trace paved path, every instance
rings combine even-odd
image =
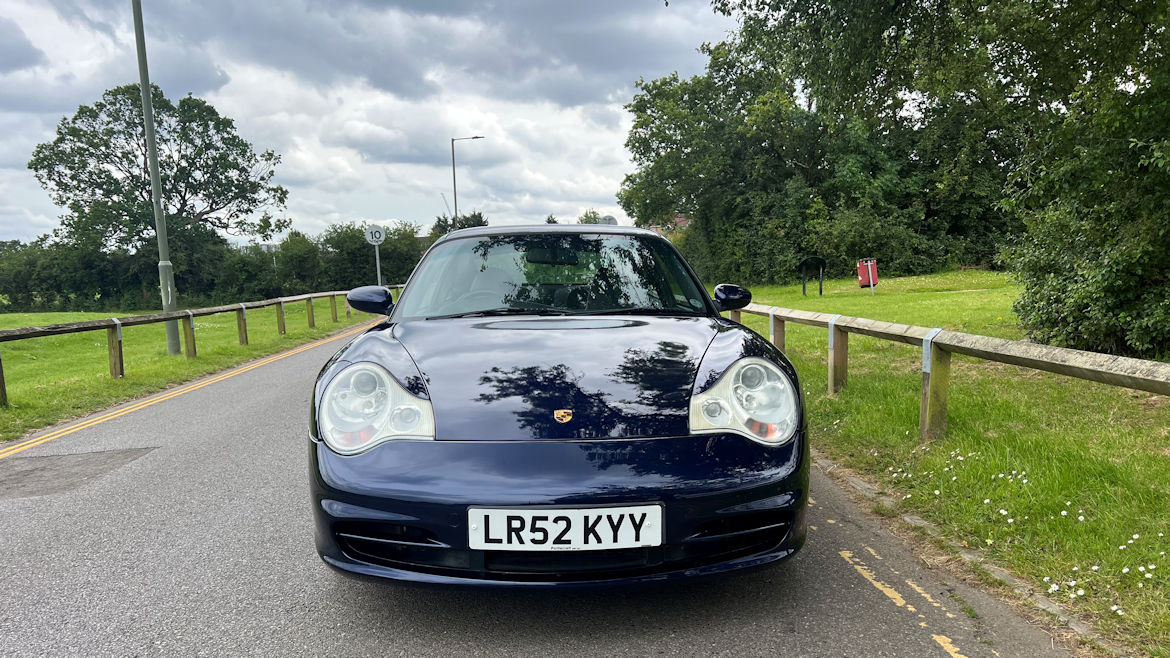
[[[307,484],[307,404],[313,375],[341,341],[335,340],[177,395],[163,393],[158,402],[0,459],[0,655],[267,655],[481,655],[500,654],[858,656],[1055,656],[1048,635],[1019,619],[1008,607],[919,564],[906,545],[859,512],[837,486],[814,468],[810,540],[802,552],[784,565],[746,575],[665,586],[611,591],[521,592],[416,589],[359,582],[334,574],[319,561],[312,546]],[[968,616],[952,591],[979,617]]]

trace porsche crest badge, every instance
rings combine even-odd
[[[559,423],[563,424],[569,422],[573,416],[573,411],[570,409],[559,409],[554,411],[554,419]]]

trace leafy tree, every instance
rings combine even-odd
[[[280,296],[284,292],[277,271],[277,258],[275,253],[267,251],[259,245],[253,244],[236,249],[229,250],[220,269],[216,287],[216,302],[227,303],[243,300],[253,300],[268,299]],[[309,292],[298,289],[297,293]]]
[[[449,217],[445,214],[438,216],[429,233],[429,239],[433,242],[451,231],[478,226],[488,226],[488,221],[481,211],[475,211],[469,214],[453,217]]]
[[[794,75],[828,118],[862,118],[873,131],[892,134],[908,128],[919,134],[919,146],[912,154],[926,194],[921,234],[939,237],[953,249],[955,235],[966,235],[968,254],[1015,230],[1014,218],[1023,218],[1028,236],[1011,241],[1004,254],[1019,276],[1023,290],[1016,309],[1027,332],[1037,340],[1090,349],[1145,356],[1170,355],[1170,283],[1166,209],[1170,207],[1165,126],[1170,124],[1170,4],[1163,2],[1085,2],[992,0],[980,3],[862,3],[833,0],[715,0],[716,9],[741,17],[744,31]]]
[[[914,150],[913,132],[874,133],[859,120],[832,122],[802,103],[793,81],[778,68],[762,64],[761,44],[738,39],[703,48],[710,58],[706,74],[682,81],[677,75],[639,84],[641,91],[628,106],[635,118],[627,143],[638,169],[626,178],[617,198],[639,226],[663,224],[678,210],[697,218],[675,241],[705,278],[765,282],[794,279],[797,263],[808,254],[829,257],[831,273],[845,275],[858,257],[877,256],[889,273],[913,273],[937,268],[945,262],[948,242],[926,240],[927,214],[919,176],[906,152]],[[951,220],[943,218],[944,232]]]
[[[400,220],[387,230],[386,239],[381,246],[381,257],[385,283],[398,284],[405,283],[422,256],[423,249],[417,233],[419,229],[418,225]],[[486,225],[486,219],[483,223],[473,225]],[[478,219],[483,219],[481,214]]]
[[[577,224],[599,224],[601,219],[600,213],[596,210],[592,208],[588,208],[582,215],[578,217]]]
[[[307,236],[299,231],[292,230],[280,244],[276,269],[283,293],[290,294],[319,289],[322,267],[319,246]]]
[[[154,228],[150,179],[145,156],[145,141],[139,84],[130,84],[107,90],[94,105],[82,105],[73,116],[59,122],[54,140],[36,146],[28,165],[56,204],[67,209],[60,231],[66,241],[135,250],[153,240]],[[181,232],[193,224],[213,230],[267,238],[289,226],[289,220],[272,216],[284,206],[288,191],[272,182],[280,157],[270,150],[257,153],[249,142],[237,133],[234,122],[203,100],[189,95],[174,104],[155,86],[152,90],[164,208],[170,231]]]
[[[555,216],[551,213],[546,217],[545,223],[548,224],[557,224],[558,222]]]
[[[376,283],[375,258],[374,249],[365,239],[366,224],[348,223],[331,225],[321,235],[317,241],[320,246],[324,285],[333,290],[341,290]],[[383,245],[381,254],[385,255],[385,249]]]

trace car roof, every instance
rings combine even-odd
[[[502,235],[527,234],[613,234],[646,236],[664,239],[660,234],[650,230],[631,226],[592,224],[536,224],[527,225],[481,226],[455,230],[439,238],[436,243],[459,238]]]

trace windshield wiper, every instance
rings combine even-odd
[[[507,307],[498,307],[495,308],[427,317],[426,320],[432,320],[460,318],[514,315],[567,315],[565,311],[554,309],[530,309]]]
[[[641,308],[616,308],[614,309],[592,310],[583,311],[572,313],[574,315],[640,315],[685,316],[696,316],[701,314],[700,312],[681,309],[663,309]]]

